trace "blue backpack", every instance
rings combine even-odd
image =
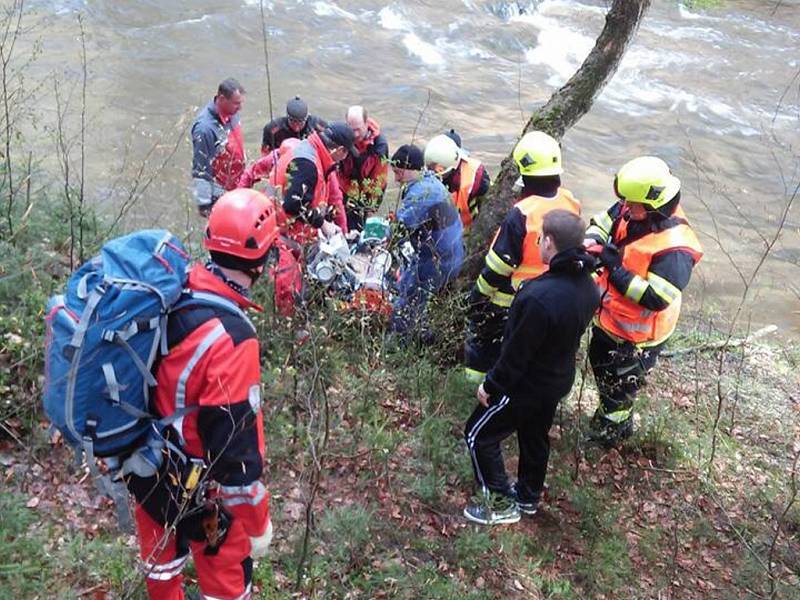
[[[234,303],[215,295],[185,290],[190,259],[179,240],[165,230],[143,230],[109,241],[102,248],[100,254],[84,264],[68,280],[65,292],[49,299],[46,312],[46,360],[43,404],[46,414],[68,443],[85,453],[87,462],[96,477],[100,491],[114,498],[119,507],[126,494],[119,477],[130,471],[145,477],[155,474],[160,464],[165,441],[161,434],[165,427],[189,412],[191,408],[180,410],[168,418],[160,419],[149,412],[150,388],[157,385],[151,368],[158,357],[167,353],[166,325],[169,312],[192,304],[218,306],[246,317]],[[104,458],[112,477],[99,477],[94,457]]]

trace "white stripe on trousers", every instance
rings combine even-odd
[[[509,396],[503,396],[497,404],[489,408],[478,420],[473,426],[471,430],[467,433],[466,440],[470,453],[472,461],[482,489],[485,493],[487,489],[482,473],[480,469],[475,451],[475,440],[480,431],[489,420],[507,406],[510,400]]]
[[[252,584],[248,584],[244,592],[240,595],[231,600],[248,600],[251,598],[252,588]],[[202,600],[226,600],[224,599],[213,596],[206,595],[202,594],[201,596]]]

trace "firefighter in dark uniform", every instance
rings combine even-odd
[[[590,437],[604,445],[613,446],[633,433],[633,407],[638,389],[645,383],[645,374],[654,367],[659,353],[674,330],[680,312],[682,292],[689,282],[693,268],[702,257],[702,248],[680,205],[680,183],[663,160],[650,156],[643,156],[626,163],[615,176],[614,189],[619,201],[608,209],[592,218],[587,233],[586,244],[604,244],[600,260],[604,265],[598,280],[604,298],[594,324],[589,356],[599,393],[600,404],[592,420]]]
[[[567,189],[561,186],[560,176],[563,172],[560,147],[557,141],[545,133],[536,131],[525,134],[513,150],[513,157],[519,169],[523,185],[519,200],[508,213],[495,236],[485,259],[485,265],[470,294],[468,332],[465,350],[466,374],[469,379],[479,383],[498,358],[505,320],[516,290],[524,280],[533,278],[548,270],[540,258],[537,244],[543,216],[552,210],[561,208],[580,215],[580,204]]]

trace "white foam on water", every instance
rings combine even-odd
[[[640,46],[634,46],[629,49],[624,56],[620,65],[620,70],[624,73],[628,71],[635,72],[644,69],[663,69],[672,68],[684,70],[689,65],[704,63],[707,59],[698,54],[672,51],[661,48],[648,48]]]
[[[62,16],[77,13],[85,10],[87,6],[87,0],[29,0],[26,4],[26,8],[32,8],[36,11],[46,12],[55,16]],[[4,11],[11,10],[4,8]]]
[[[594,46],[594,40],[586,36],[556,24],[550,28],[542,29],[537,37],[537,46],[525,52],[525,60],[530,64],[540,64],[546,66],[555,72],[548,80],[548,84],[552,86],[558,86],[566,82],[581,64]]]
[[[379,22],[381,26],[385,29],[397,31],[409,31],[413,29],[412,25],[401,15],[390,6],[386,6],[378,12]]]
[[[214,16],[209,14],[205,14],[201,16],[201,17],[179,21],[173,24],[176,26],[180,26],[191,25],[201,23],[211,19]]]
[[[318,1],[313,4],[315,14],[319,16],[335,16],[344,18],[350,20],[358,20],[358,16],[335,5],[324,1]]]
[[[679,2],[679,13],[680,17],[686,20],[718,20],[717,18],[692,12],[689,8],[687,8],[683,2]]]
[[[433,45],[423,40],[416,33],[410,32],[404,35],[403,42],[409,53],[415,56],[428,66],[443,66],[445,63],[445,59],[437,48]]]
[[[600,15],[604,17],[607,13],[607,8],[601,6],[589,5],[580,3],[573,0],[544,0],[538,5],[537,9],[543,13],[555,13],[562,14],[579,12],[584,14],[589,13]]]
[[[701,98],[690,92],[662,82],[648,80],[632,71],[620,74],[602,91],[599,101],[613,110],[627,116],[642,117],[662,115],[666,111],[675,113],[684,112],[695,114],[705,121],[710,129],[721,135],[737,134],[749,137],[759,135],[760,131],[754,126],[758,120],[758,116],[750,109],[741,105],[737,107],[717,98],[705,97]]]
[[[525,60],[530,64],[541,64],[555,72],[547,80],[548,85],[558,87],[568,80],[590,52],[595,42],[594,38],[563,26],[563,14],[567,12],[580,12],[597,8],[577,3],[558,0],[545,0],[532,12],[512,16],[509,21],[530,25],[538,29],[537,45],[525,51]]]
[[[461,41],[451,41],[444,37],[436,38],[434,43],[437,49],[443,54],[448,57],[453,57],[473,59],[489,59],[494,58],[494,55],[474,45]]]
[[[601,93],[599,102],[616,112],[634,117],[656,116],[665,112],[687,112],[696,114],[720,134],[758,135],[758,131],[754,126],[759,117],[747,106],[735,106],[718,98],[698,98],[695,94],[654,77],[653,73],[662,70],[684,70],[692,65],[703,64],[705,59],[698,53],[667,50],[663,48],[650,48],[634,45],[626,54],[614,79]],[[560,87],[573,75],[594,46],[596,39],[564,25],[570,12],[581,11],[606,12],[600,7],[592,7],[562,0],[546,0],[537,6],[535,11],[510,17],[508,21],[527,24],[538,29],[537,45],[525,52],[526,63],[541,65],[553,72],[545,82],[552,87]],[[715,45],[725,42],[725,36],[710,27],[692,25],[664,30],[652,23],[644,27],[657,34],[675,40],[697,41]],[[720,20],[714,17],[697,16],[683,8],[682,17],[696,21],[701,19]]]
[[[152,29],[154,30],[167,29],[175,27],[184,27],[203,23],[212,19],[216,15],[209,14],[205,14],[196,18],[192,18],[174,22],[161,23],[143,28],[141,29]]]
[[[665,28],[646,28],[653,32],[675,40],[698,40],[716,43],[722,42],[726,39],[723,33],[710,27],[690,26],[681,26],[683,27]]]

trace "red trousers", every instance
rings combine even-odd
[[[180,524],[176,531],[165,530],[163,526],[152,519],[142,507],[137,504],[135,513],[140,547],[148,594],[151,600],[184,600],[182,569],[191,551],[198,577],[202,598],[206,600],[251,600],[252,560],[250,556],[250,539],[239,522],[234,519],[226,538],[215,555],[208,555],[204,552],[207,543],[191,541],[181,535]]]
[[[291,317],[294,313],[295,299],[302,294],[304,261],[302,246],[286,238],[280,238],[278,244],[278,263],[272,272],[274,280],[274,303],[278,314],[284,317]]]

